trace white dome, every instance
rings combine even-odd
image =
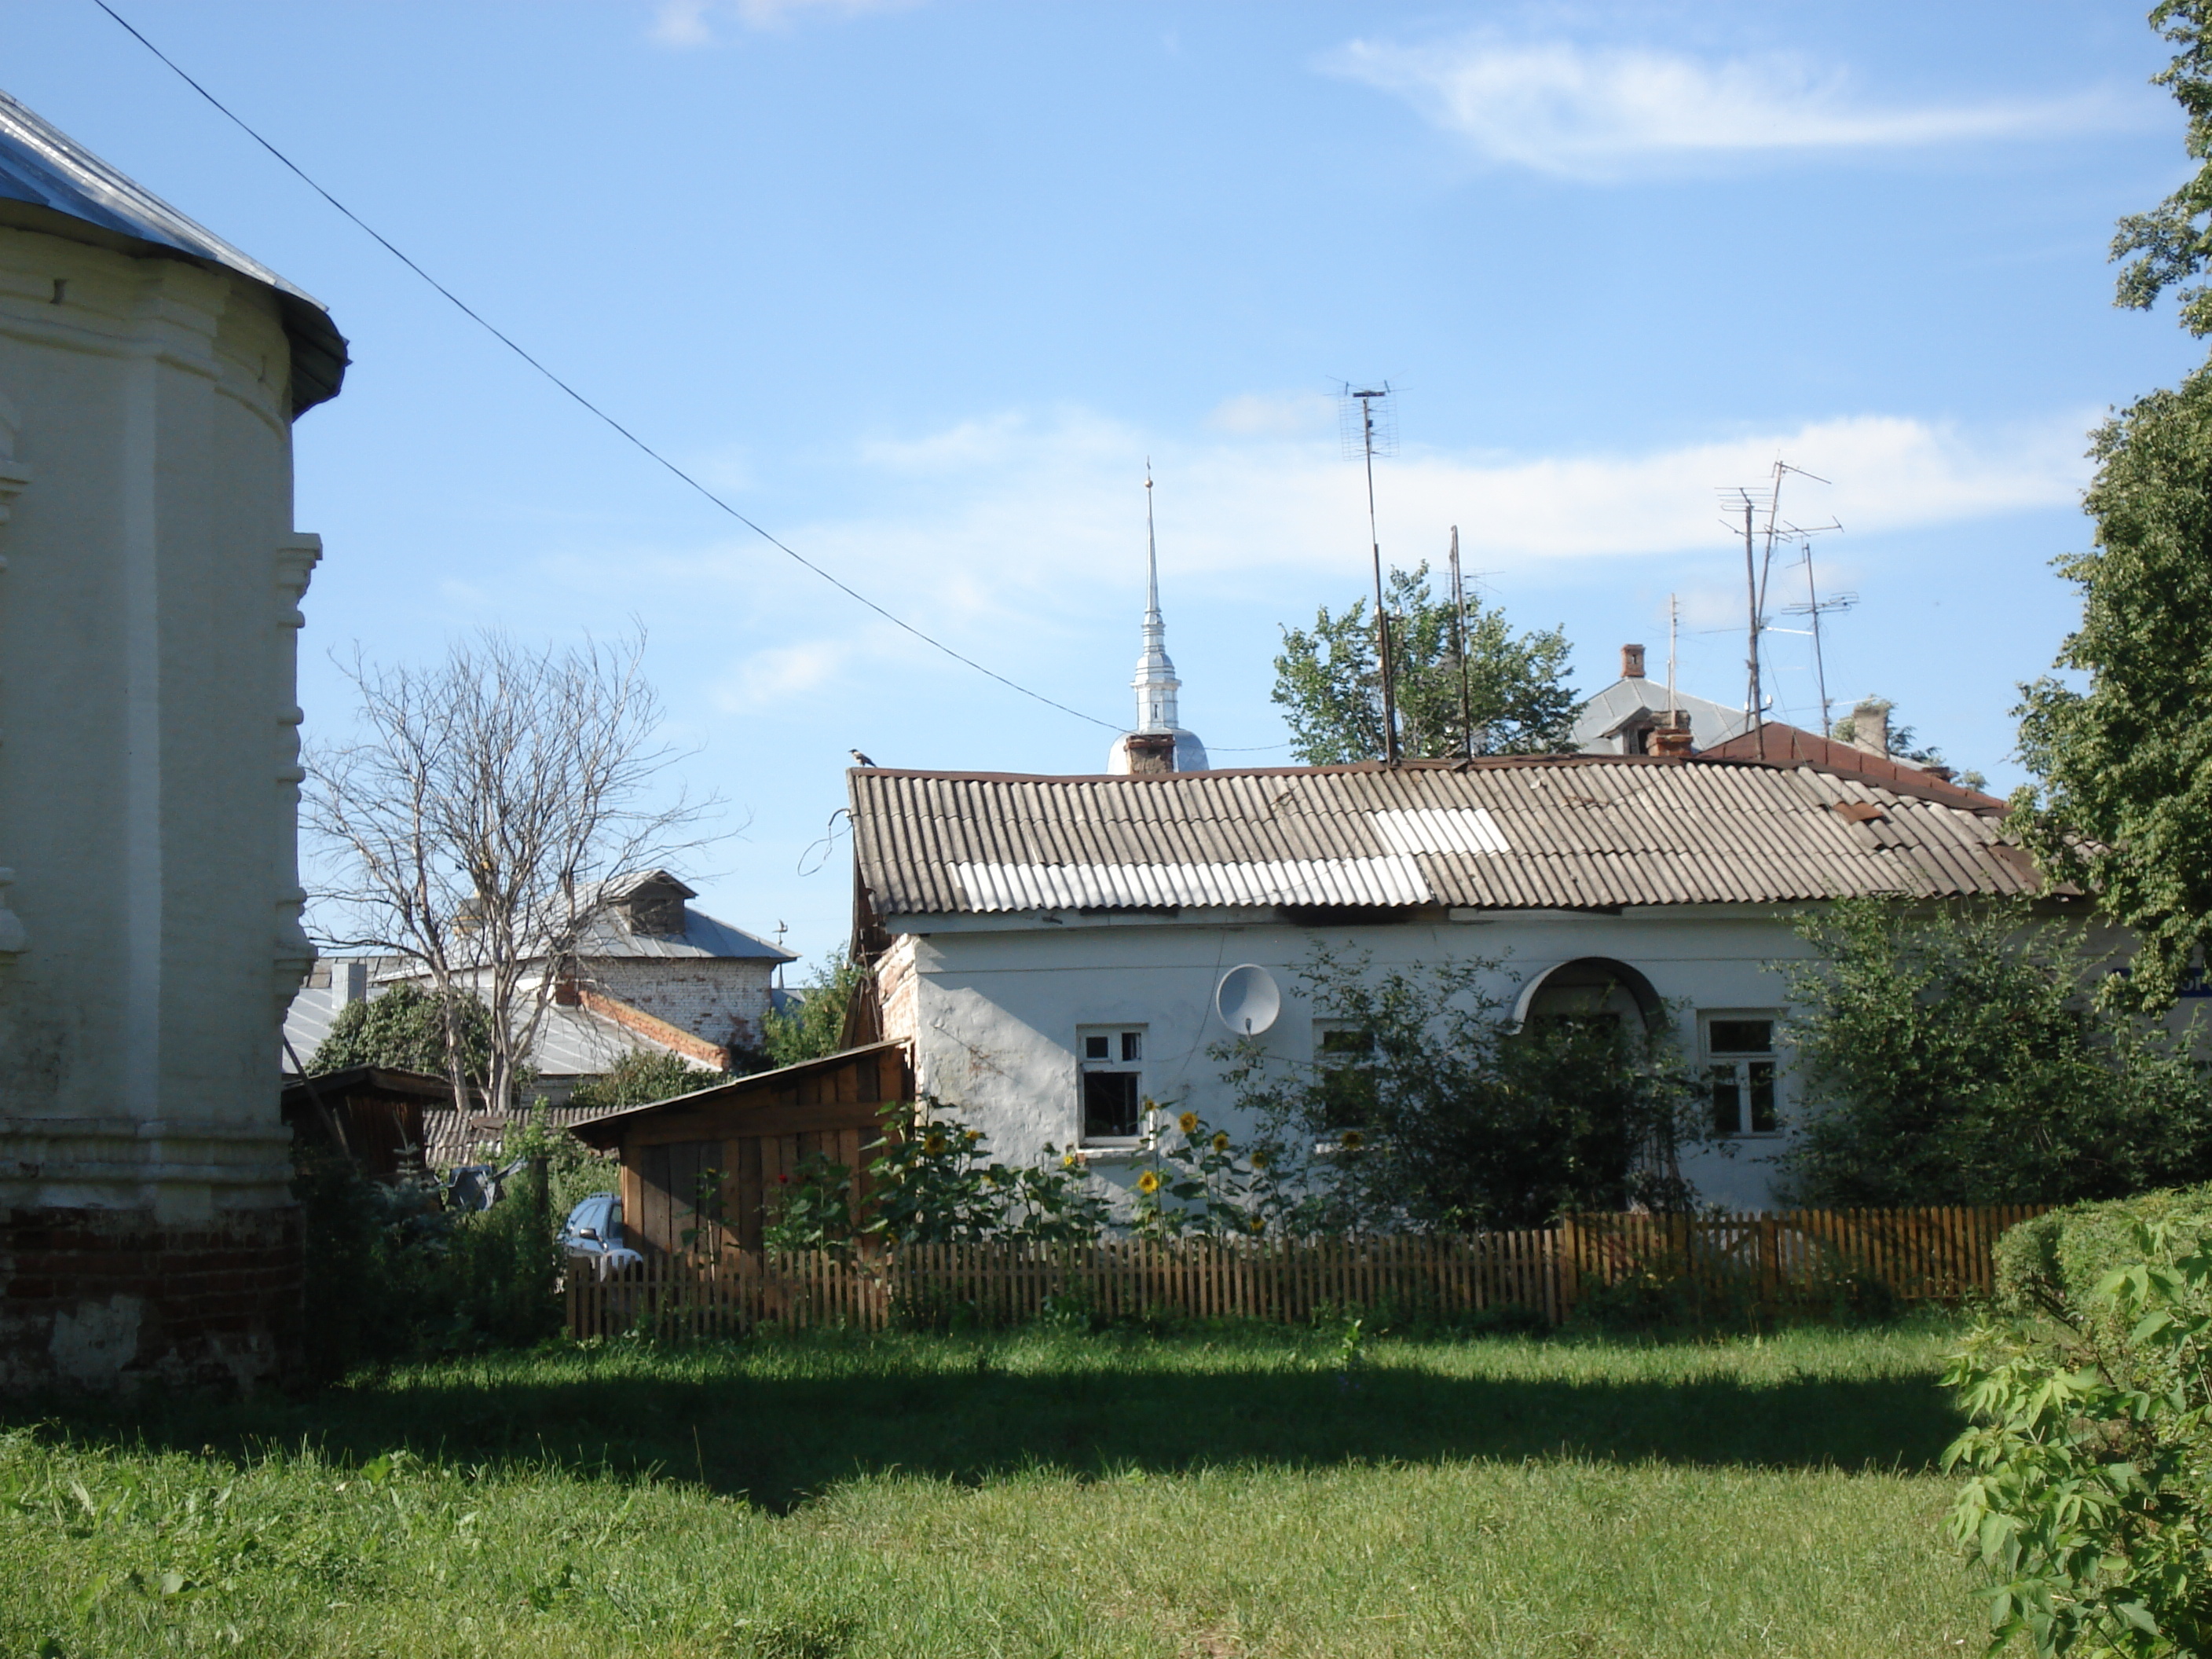
[[[1172,729],[1175,739],[1174,769],[1177,773],[1210,770],[1210,763],[1202,742],[1194,732],[1178,726]],[[1131,771],[1127,750],[1127,733],[1115,739],[1110,748],[1107,770],[1109,775],[1128,775]]]

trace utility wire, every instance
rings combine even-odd
[[[806,569],[915,638],[1018,693],[1091,724],[1118,732],[1122,727],[1080,711],[1012,680],[908,623],[797,551],[726,501],[584,395],[473,308],[309,176],[293,161],[212,94],[103,0],[93,0],[97,6],[201,96],[323,199],[563,393],[674,477]]]

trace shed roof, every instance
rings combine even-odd
[[[1816,769],[1699,757],[1572,756],[1119,777],[1043,777],[864,769],[848,771],[860,879],[881,915],[1005,912],[1056,908],[1338,906],[1598,908],[1630,905],[1792,902],[1877,893],[1917,896],[2034,892],[2040,884],[2028,857],[2002,837],[1999,813],[1939,799],[1905,781],[1889,787]]]
[[[901,1048],[903,1043],[895,1039],[862,1045],[783,1067],[757,1073],[679,1096],[572,1122],[565,1127],[587,1145],[604,1149],[617,1146],[625,1129],[640,1120],[674,1109],[693,1109],[702,1106],[743,1103],[751,1096],[775,1096],[803,1080]]]
[[[348,362],[346,343],[320,302],[266,266],[193,221],[79,144],[5,93],[0,91],[0,222],[109,246],[143,246],[227,268],[259,283],[275,293],[291,343],[291,403],[294,416],[338,393]]]

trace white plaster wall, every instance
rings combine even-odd
[[[1210,1048],[1230,1036],[1212,1011],[1213,989],[1226,969],[1247,961],[1268,968],[1285,993],[1284,1012],[1261,1042],[1285,1060],[1310,1060],[1316,1013],[1297,975],[1316,939],[1370,955],[1376,969],[1447,960],[1495,960],[1501,991],[1559,963],[1583,957],[1611,957],[1639,969],[1677,1014],[1685,1055],[1696,1056],[1698,1011],[1780,1010],[1783,991],[1771,963],[1807,953],[1784,917],[1753,908],[1653,908],[1612,917],[1555,913],[1465,923],[1411,924],[1315,931],[1231,920],[1112,921],[1066,915],[1059,925],[995,918],[905,918],[893,925],[912,939],[918,1085],[987,1133],[995,1156],[1034,1160],[1048,1141],[1064,1147],[1079,1138],[1077,1027],[1141,1024],[1147,1030],[1145,1091],[1160,1101],[1183,1103],[1238,1135],[1257,1127],[1239,1120]],[[1781,1138],[1753,1137],[1686,1158],[1684,1169],[1706,1200],[1743,1209],[1765,1205]],[[1120,1165],[1094,1158],[1093,1168],[1111,1179]]]
[[[0,926],[0,1204],[151,1207],[164,1222],[289,1202],[287,1143],[276,1114],[276,1023],[312,953],[300,928],[295,836],[298,785],[295,658],[299,599],[320,548],[293,531],[288,346],[271,295],[250,280],[174,259],[134,257],[35,232],[0,228],[0,465],[18,481],[0,547],[0,866],[13,872],[2,900],[20,926]]]

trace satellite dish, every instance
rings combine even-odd
[[[1252,1036],[1267,1030],[1278,1018],[1281,1007],[1281,994],[1276,981],[1265,968],[1248,963],[1231,969],[1219,981],[1215,996],[1215,1008],[1223,1023],[1239,1035]]]

